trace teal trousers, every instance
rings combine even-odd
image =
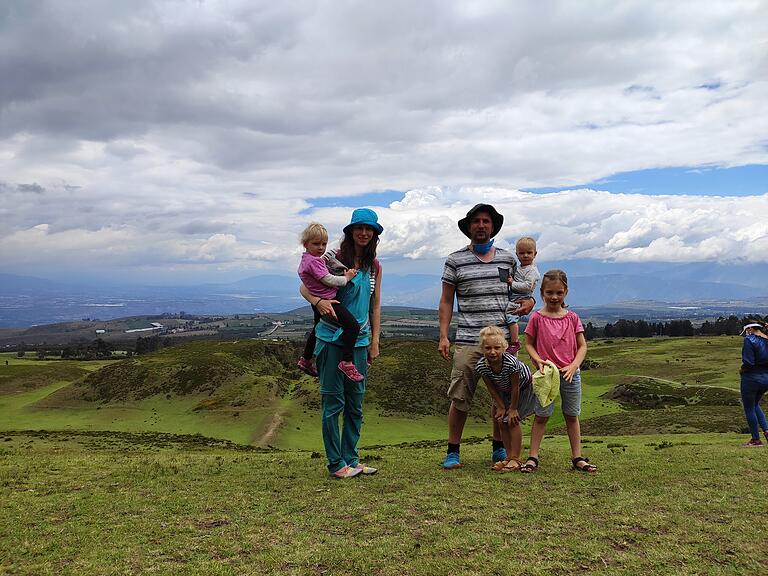
[[[349,380],[337,367],[342,358],[342,351],[341,347],[328,343],[318,341],[316,362],[319,374],[322,406],[322,433],[329,471],[334,472],[347,465],[356,466],[359,461],[357,445],[360,437],[363,415],[363,402],[366,380],[355,382]],[[367,347],[355,347],[353,354],[353,360],[359,372],[367,377]],[[339,416],[342,417],[343,427],[339,427]]]

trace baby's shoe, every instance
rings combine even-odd
[[[348,362],[342,361],[338,364],[338,368],[346,377],[355,382],[360,382],[365,378],[357,369],[353,362]]]
[[[516,356],[519,351],[521,347],[519,340],[518,342],[511,342],[506,350],[506,352],[514,356]]]

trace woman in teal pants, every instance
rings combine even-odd
[[[319,374],[322,405],[322,432],[329,474],[332,479],[348,479],[360,474],[367,475],[373,474],[378,470],[359,462],[357,446],[360,435],[363,416],[363,405],[369,362],[379,356],[380,316],[381,266],[376,258],[376,250],[383,228],[378,222],[378,216],[373,210],[362,208],[353,212],[350,224],[344,228],[344,236],[339,249],[330,254],[349,268],[357,268],[358,274],[337,292],[337,300],[350,311],[361,327],[354,349],[353,360],[357,369],[365,378],[359,382],[352,381],[338,368],[341,358],[340,336],[343,330],[334,321],[333,302],[311,296],[303,285],[300,292],[323,316],[315,328],[316,342],[315,354]],[[339,423],[340,415],[343,422],[340,430]]]

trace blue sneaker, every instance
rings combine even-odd
[[[492,460],[494,463],[500,461],[507,460],[507,454],[505,448],[496,448],[498,449],[493,450],[492,455]]]
[[[461,468],[460,457],[459,453],[448,453],[445,458],[442,465],[445,470],[449,470]]]

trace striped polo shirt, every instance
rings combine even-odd
[[[506,283],[500,281],[498,268],[506,269],[511,275],[516,267],[516,260],[514,254],[501,248],[496,248],[493,260],[486,263],[478,259],[468,246],[449,255],[444,266],[442,281],[455,287],[457,306],[457,319],[458,323],[455,343],[459,345],[477,345],[479,338],[479,333],[482,328],[489,325],[501,327],[506,327],[504,313],[508,300]]]
[[[532,379],[530,370],[524,363],[514,356],[505,352],[503,356],[501,372],[497,373],[493,372],[485,357],[480,358],[476,365],[475,370],[479,375],[488,377],[496,389],[501,393],[511,392],[511,385],[510,378],[515,374],[519,374],[521,389],[531,385]]]

